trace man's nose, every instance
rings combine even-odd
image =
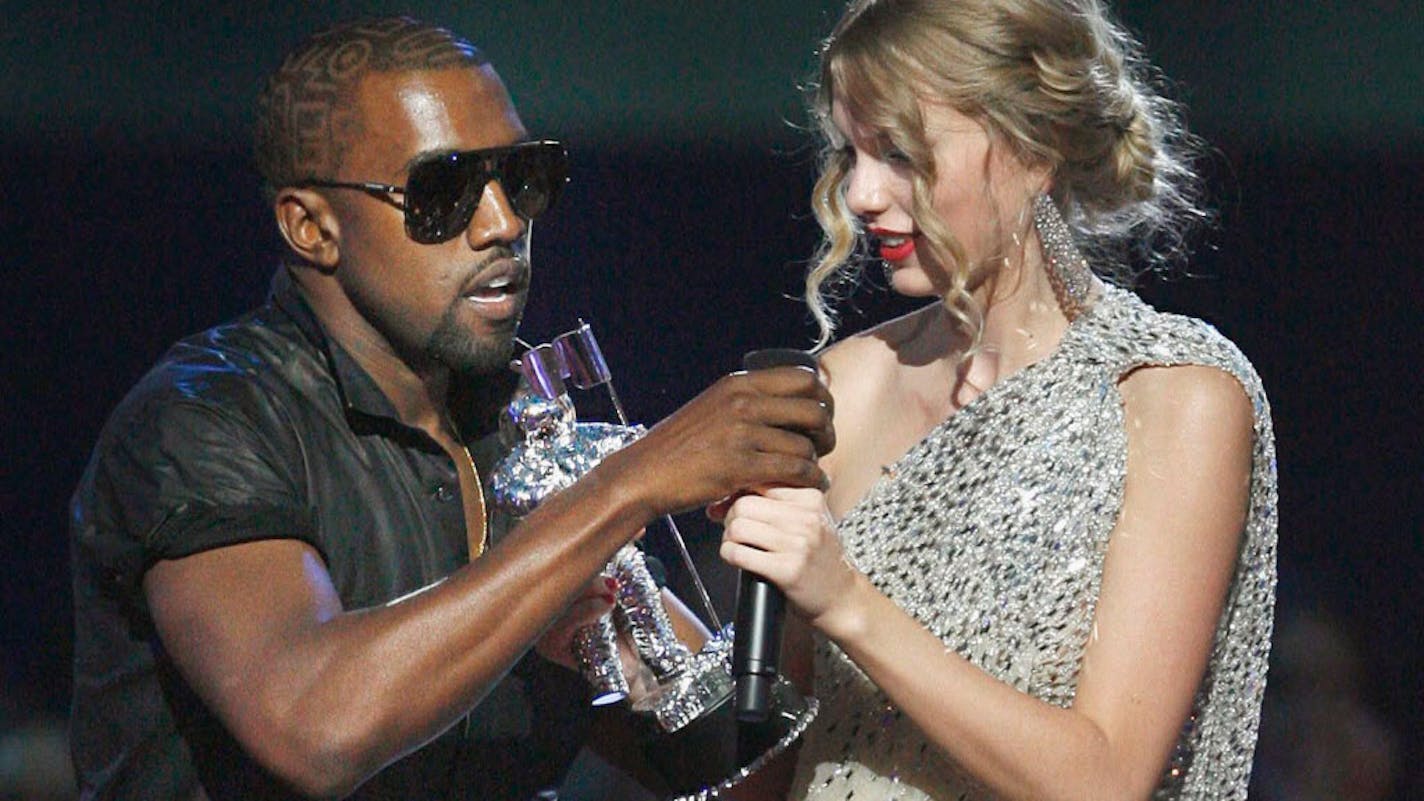
[[[527,223],[515,211],[499,180],[488,181],[481,191],[481,197],[465,234],[472,249],[480,250],[493,244],[511,244],[523,236]]]

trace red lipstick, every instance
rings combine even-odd
[[[915,242],[913,236],[908,234],[902,234],[883,229],[870,229],[870,233],[876,237],[880,257],[887,261],[900,261],[909,257],[915,250]]]

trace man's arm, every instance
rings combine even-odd
[[[162,642],[183,676],[249,753],[267,769],[309,795],[342,795],[394,760],[434,738],[476,704],[580,594],[617,549],[657,516],[702,505],[749,487],[770,484],[818,487],[825,480],[814,459],[832,446],[828,394],[810,371],[789,369],[726,377],[636,442],[615,453],[570,488],[544,501],[497,547],[435,587],[385,607],[344,611],[320,557],[309,545],[276,532],[273,539],[225,547],[155,564],[144,577],[144,590]]]

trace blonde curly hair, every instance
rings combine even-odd
[[[831,119],[832,100],[910,160],[913,188],[912,211],[932,260],[949,268],[948,308],[975,343],[983,317],[969,290],[974,266],[966,263],[964,248],[932,210],[932,193],[937,169],[925,139],[922,103],[946,103],[984,125],[994,147],[1005,147],[1026,165],[1046,166],[1053,177],[1051,195],[1092,262],[1117,272],[1134,260],[1161,265],[1184,253],[1183,236],[1190,224],[1209,216],[1199,205],[1199,182],[1191,160],[1200,147],[1182,124],[1176,105],[1163,97],[1135,39],[1113,20],[1100,0],[854,0],[821,48],[819,77],[812,86],[811,110],[823,137],[820,175],[813,190],[812,208],[825,236],[806,280],[806,302],[820,329],[819,347],[832,339],[836,320],[831,302],[859,276],[857,221],[846,205],[844,187],[850,165],[843,138]]]

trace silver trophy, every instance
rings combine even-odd
[[[815,699],[803,698],[788,681],[778,678],[772,693],[772,713],[765,723],[737,722],[731,710],[734,682],[731,674],[732,626],[722,626],[673,518],[663,518],[716,633],[694,654],[677,638],[642,550],[632,542],[619,549],[602,571],[618,584],[613,611],[573,634],[574,656],[591,687],[593,705],[624,702],[632,691],[619,654],[619,634],[625,635],[640,663],[639,674],[631,678],[640,691],[629,707],[648,723],[643,751],[671,780],[670,794],[682,799],[709,799],[741,781],[797,739],[818,710]],[[568,486],[612,452],[638,439],[646,429],[629,424],[601,351],[587,323],[546,343],[530,347],[514,365],[523,377],[520,392],[506,409],[500,425],[514,446],[496,467],[490,483],[495,506],[520,518],[551,495]],[[567,385],[582,389],[605,386],[621,423],[579,422]]]

